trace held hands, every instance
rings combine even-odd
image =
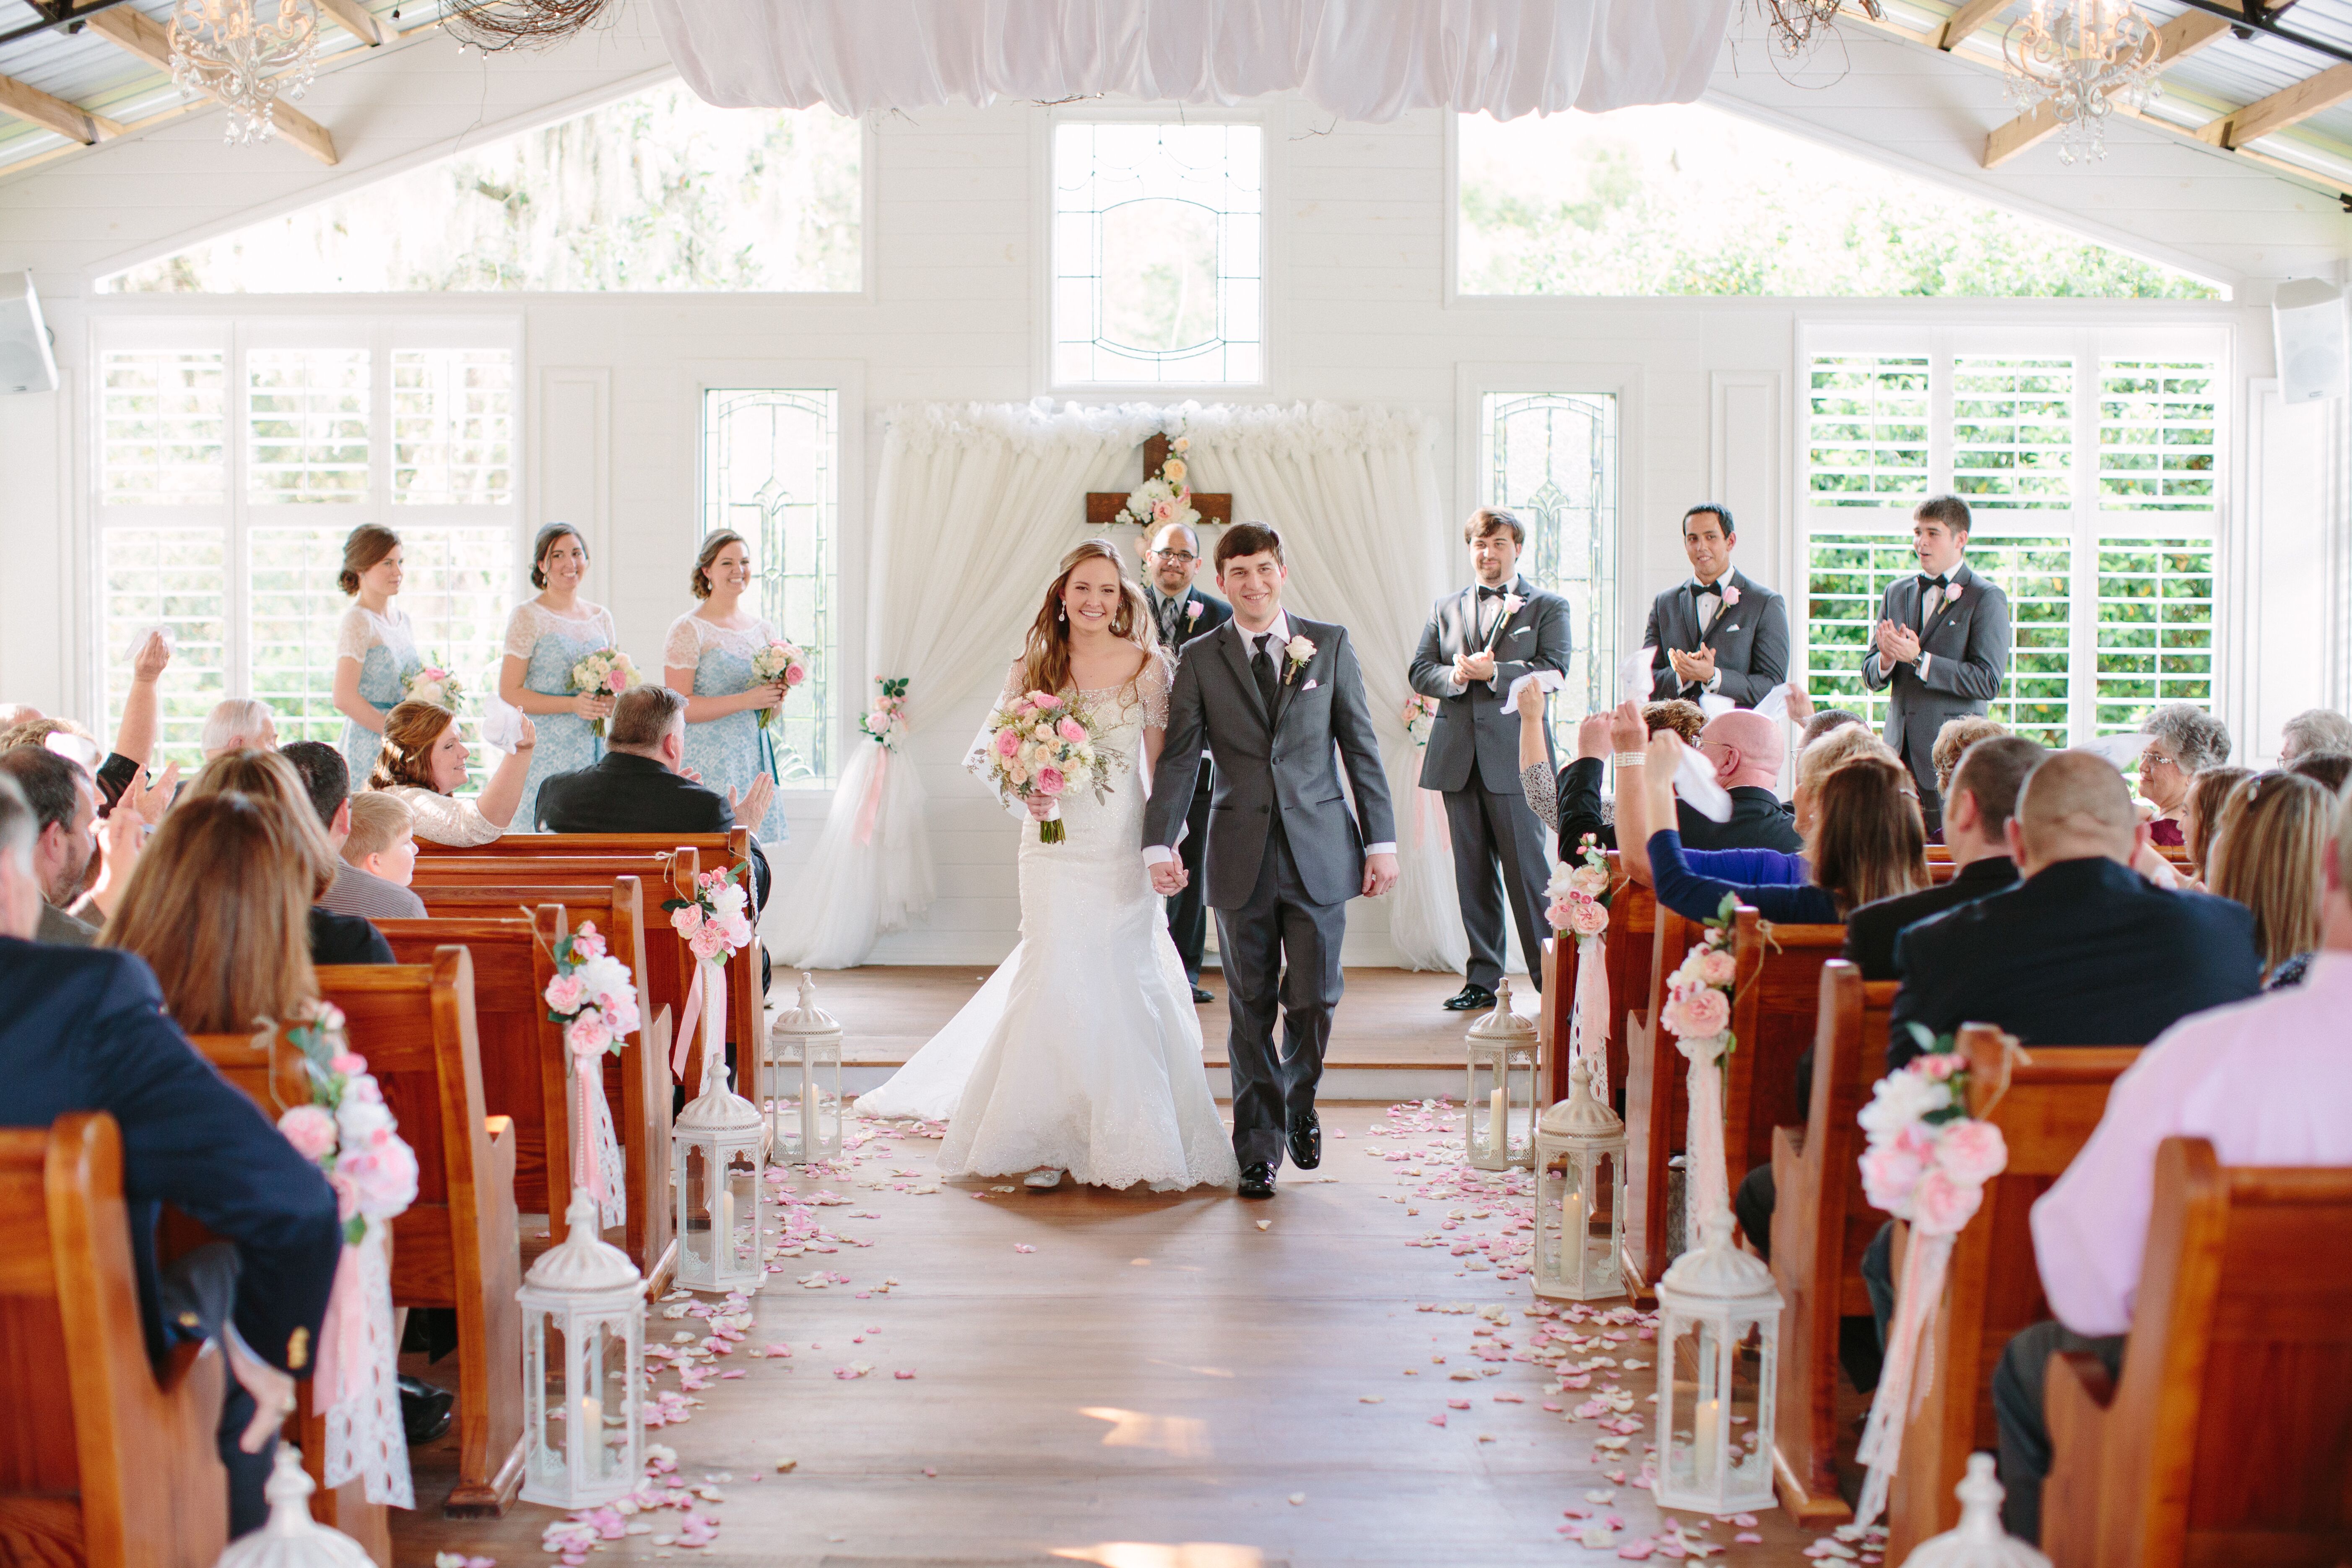
[[[1367,856],[1365,863],[1361,896],[1376,898],[1384,895],[1395,886],[1399,877],[1399,859],[1394,853],[1382,853]]]
[[[581,719],[593,721],[607,719],[613,711],[614,700],[610,696],[598,693],[583,693],[572,699],[571,712]]]
[[[1716,654],[1712,647],[1703,646],[1694,652],[1688,653],[1676,649],[1667,649],[1670,662],[1678,679],[1685,684],[1704,684],[1716,675]]]
[[[1895,663],[1915,663],[1920,655],[1921,646],[1917,634],[1906,627],[1900,627],[1890,620],[1881,620],[1876,629],[1876,647],[1884,658]]]
[[[1179,860],[1171,859],[1152,864],[1149,869],[1154,891],[1163,897],[1171,897],[1181,891],[1189,884],[1189,874]]]

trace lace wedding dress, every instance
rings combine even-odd
[[[1082,787],[1063,797],[1064,843],[1040,844],[1035,824],[1022,811],[1018,859],[1023,941],[969,1003],[888,1081],[856,1102],[866,1115],[950,1120],[940,1162],[946,1174],[996,1175],[1061,1167],[1083,1184],[1116,1188],[1144,1183],[1160,1191],[1238,1182],[1237,1163],[1204,1075],[1202,1033],[1186,976],[1141,858],[1143,731],[1165,726],[1170,673],[1156,657],[1127,687],[1076,693],[1091,715],[1100,749],[1117,760],[1105,799]],[[1021,694],[1021,665],[1011,669],[999,705]],[[984,731],[965,764],[986,777]]]

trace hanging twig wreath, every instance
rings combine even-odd
[[[444,27],[459,40],[488,53],[521,47],[541,50],[561,45],[598,24],[615,9],[614,0],[448,0]]]

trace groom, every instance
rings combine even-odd
[[[1233,620],[1193,641],[1175,676],[1167,730],[1145,816],[1143,854],[1157,892],[1175,894],[1189,879],[1171,848],[1190,805],[1204,745],[1216,765],[1204,867],[1207,901],[1216,912],[1230,1015],[1228,1047],[1241,1196],[1271,1198],[1286,1138],[1293,1160],[1304,1170],[1319,1165],[1320,1138],[1314,1101],[1334,1009],[1343,989],[1340,955],[1348,899],[1385,894],[1398,879],[1391,804],[1356,658],[1343,626],[1287,616],[1280,604],[1286,572],[1278,533],[1250,521],[1228,528],[1214,550],[1219,581],[1234,609]],[[1349,810],[1336,763],[1344,761],[1362,825]],[[1284,1020],[1285,1049],[1277,1056],[1272,1037],[1277,1005]]]

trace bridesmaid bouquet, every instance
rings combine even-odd
[[[752,656],[751,666],[755,682],[763,685],[782,685],[789,689],[803,683],[809,675],[805,653],[802,648],[786,641],[777,640],[768,644]],[[773,708],[762,707],[756,710],[758,726],[761,729],[769,728],[774,713]]]
[[[595,650],[576,662],[571,672],[572,689],[576,693],[617,696],[636,681],[637,674],[625,654],[617,647],[608,646]],[[606,731],[604,720],[592,721],[593,731],[601,738]]]
[[[452,672],[442,667],[420,664],[409,668],[403,675],[403,700],[432,703],[454,712],[463,704],[466,694],[462,684]]]
[[[1034,690],[992,713],[989,722],[989,755],[992,778],[1003,794],[1025,803],[1036,795],[1045,796],[1055,804],[1039,824],[1039,842],[1048,844],[1065,842],[1067,834],[1059,814],[1059,801],[1077,774],[1089,775],[1098,800],[1108,793],[1110,760],[1095,749],[1093,730],[1086,713],[1066,698]]]

